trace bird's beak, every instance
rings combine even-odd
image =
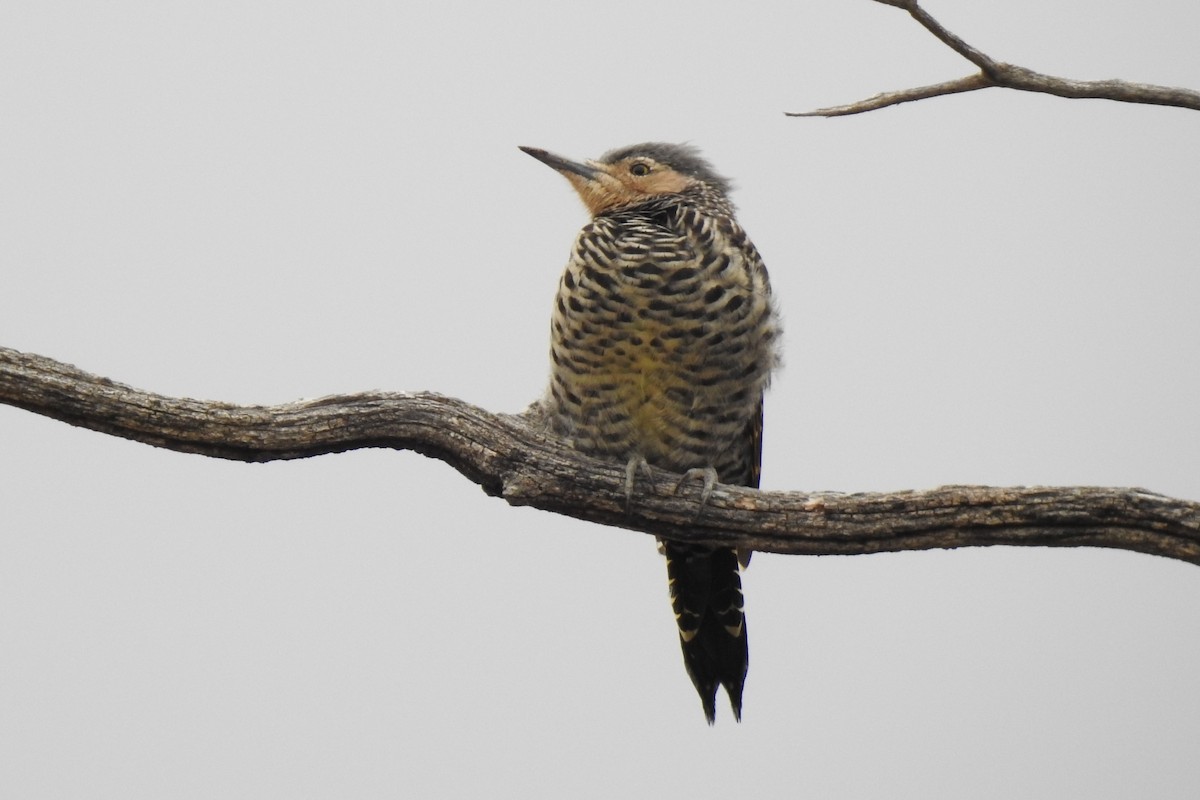
[[[542,149],[522,146],[518,148],[564,175],[571,174],[577,175],[589,181],[595,179],[599,170],[594,167],[584,163],[572,161],[561,157]]]

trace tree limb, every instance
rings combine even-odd
[[[496,415],[459,400],[430,393],[366,392],[270,406],[245,406],[168,397],[140,391],[41,356],[0,348],[0,402],[85,428],[173,450],[247,462],[301,458],[368,447],[409,449],[446,462],[488,492],[515,505],[527,505],[581,519],[675,538],[781,553],[824,555],[995,545],[1111,547],[1170,557],[1200,565],[1200,505],[1138,489],[950,486],[927,491],[849,494],[760,491],[719,484],[704,507],[697,507],[701,487],[688,485],[676,494],[676,477],[655,470],[652,487],[640,482],[631,508],[626,509],[624,465],[587,458],[543,430],[535,414]]]
[[[820,116],[831,117],[855,114],[916,100],[992,87],[1001,87],[1078,99],[1084,98],[1103,99],[1125,102],[1164,105],[1200,110],[1200,92],[1186,89],[1127,82],[1119,80],[1080,81],[1047,75],[1014,65],[996,61],[950,32],[920,6],[918,0],[875,0],[880,3],[907,10],[915,19],[941,41],[980,68],[980,72],[967,77],[927,86],[884,93],[853,103],[805,112],[788,112],[787,116],[802,117]]]

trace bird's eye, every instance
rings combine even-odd
[[[649,165],[642,162],[635,162],[630,167],[630,173],[635,176],[645,176],[651,171]]]

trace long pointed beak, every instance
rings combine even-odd
[[[593,179],[598,173],[598,169],[587,164],[568,160],[542,149],[521,146],[519,149],[561,173],[572,173],[589,180]]]

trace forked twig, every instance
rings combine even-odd
[[[874,0],[880,3],[904,9],[936,37],[956,52],[980,68],[980,73],[932,85],[882,93],[853,103],[805,112],[787,112],[788,117],[834,117],[861,113],[916,100],[992,87],[998,87],[1049,94],[1076,99],[1084,98],[1105,99],[1122,102],[1164,105],[1200,110],[1200,92],[1187,89],[1128,82],[1120,80],[1080,81],[1047,75],[1022,67],[997,61],[950,32],[920,6],[918,0]]]

